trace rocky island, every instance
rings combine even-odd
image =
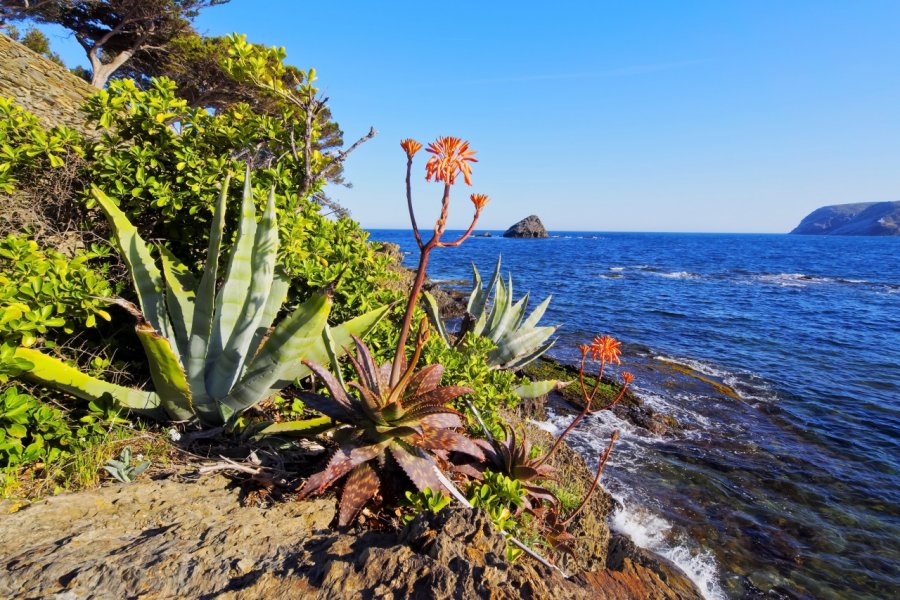
[[[900,201],[843,204],[827,206],[817,209],[804,218],[798,226],[789,233],[794,234],[819,235],[889,236],[900,235]]]
[[[549,237],[545,228],[538,217],[535,215],[530,215],[512,226],[503,234],[503,237],[512,238],[545,238]]]

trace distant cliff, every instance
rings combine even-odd
[[[842,204],[823,207],[811,212],[790,234],[835,235],[881,236],[900,235],[900,200],[891,202]]]

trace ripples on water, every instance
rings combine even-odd
[[[762,235],[660,234],[571,234],[548,240],[472,238],[456,250],[435,250],[428,273],[435,279],[470,279],[473,261],[487,278],[499,253],[503,255],[503,272],[512,271],[518,294],[531,289],[533,302],[555,295],[543,322],[562,324],[555,357],[574,362],[574,347],[596,333],[610,333],[627,342],[630,365],[651,367],[658,360],[682,363],[737,389],[741,400],[675,388],[662,377],[643,376],[636,389],[648,404],[684,423],[685,430],[660,438],[605,413],[592,416],[569,439],[592,462],[616,427],[622,434],[603,481],[620,503],[612,525],[679,564],[711,598],[771,597],[800,598],[891,598],[900,595],[900,279],[900,238],[853,238]],[[372,231],[374,239],[399,243],[406,252],[415,248],[411,236],[404,231]],[[547,427],[568,423],[568,415],[552,415]]]

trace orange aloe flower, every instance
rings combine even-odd
[[[489,201],[489,197],[484,194],[471,194],[470,198],[476,209],[476,210],[480,211]]]
[[[422,147],[420,143],[413,139],[407,138],[400,142],[401,147],[406,151],[408,158],[412,158]]]
[[[581,353],[582,357],[583,358],[587,356],[591,351],[591,346],[587,344],[580,344],[578,347]]]
[[[469,143],[454,137],[441,137],[427,147],[427,152],[434,154],[426,163],[426,180],[430,181],[434,177],[435,181],[442,181],[450,185],[454,184],[458,174],[462,173],[466,183],[471,186],[471,167],[470,162],[478,162],[474,157],[475,152],[469,149]]]
[[[596,337],[591,344],[591,353],[594,360],[600,360],[607,363],[612,363],[621,364],[619,357],[621,350],[621,343],[614,338],[608,335]]]
[[[625,385],[626,386],[627,386],[634,381],[635,377],[633,373],[629,372],[626,372],[622,373],[622,378]]]

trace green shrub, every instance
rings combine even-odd
[[[514,407],[520,400],[513,390],[515,378],[514,373],[489,367],[489,356],[494,347],[492,342],[486,338],[469,334],[455,347],[449,348],[439,336],[434,336],[425,348],[424,359],[426,364],[441,363],[445,368],[443,385],[459,385],[469,387],[475,390],[475,395],[465,396],[475,407],[491,434],[501,440],[505,436],[499,411],[501,407]],[[463,398],[455,402],[454,407],[468,416],[470,433],[483,437],[483,432],[469,406]]]
[[[45,404],[38,399],[14,386],[0,392],[0,471],[38,461],[53,462],[69,449],[73,440],[73,433],[63,412]]]
[[[23,235],[10,235],[0,239],[0,343],[32,346],[54,328],[71,335],[78,328],[96,326],[98,317],[107,321],[111,318],[106,309],[106,303],[98,298],[115,295],[113,289],[107,280],[105,267],[92,268],[89,263],[102,261],[110,255],[107,246],[96,245],[85,251],[79,252],[71,259],[52,249],[43,249]]]

